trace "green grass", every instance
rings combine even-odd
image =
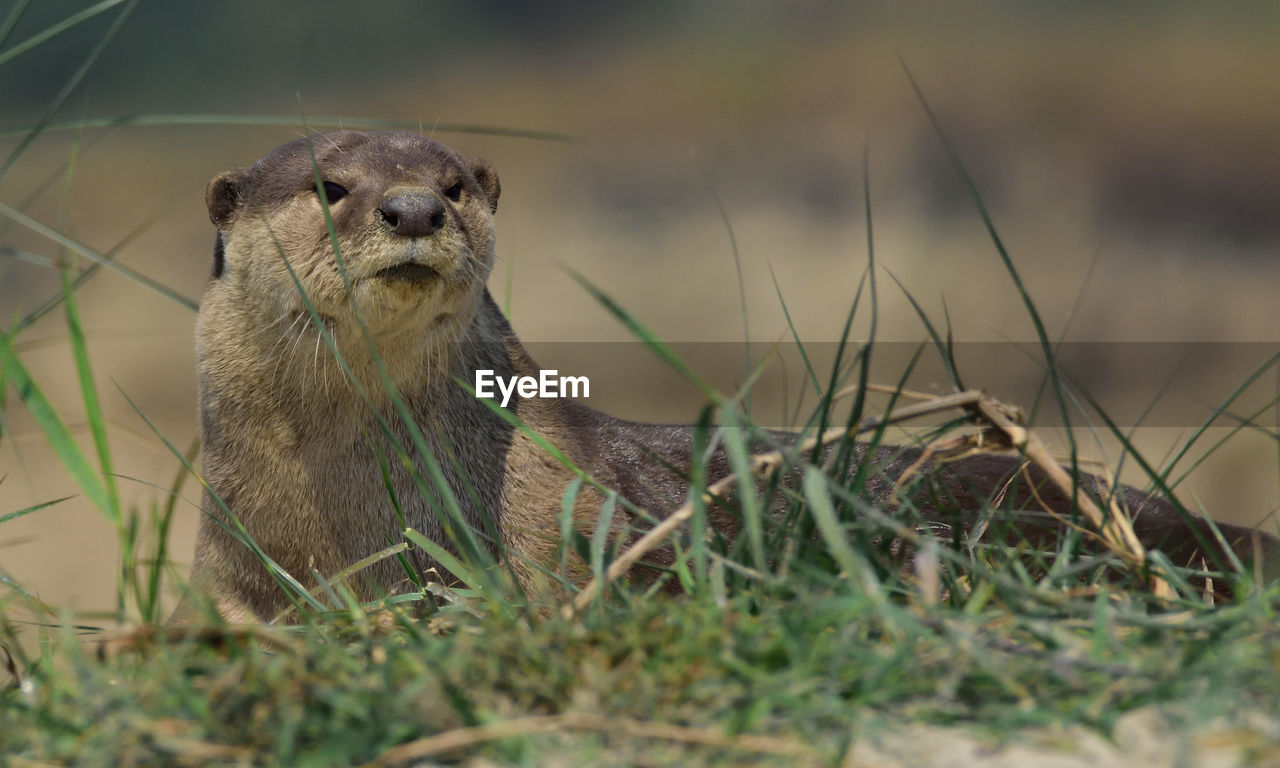
[[[344,765],[370,760],[394,745],[455,729],[565,713],[599,715],[607,721],[594,728],[487,741],[449,754],[516,763],[615,764],[613,756],[667,755],[689,764],[730,764],[748,758],[785,763],[790,757],[628,735],[624,721],[672,723],[729,739],[742,733],[767,738],[835,763],[851,741],[893,720],[976,724],[994,734],[1046,723],[1082,723],[1106,730],[1123,711],[1159,702],[1189,718],[1200,712],[1276,711],[1274,614],[1257,604],[1233,607],[1172,625],[1136,616],[1122,595],[1107,595],[1055,611],[1023,612],[994,601],[972,612],[944,608],[920,617],[835,584],[830,589],[766,601],[739,594],[721,606],[708,599],[652,600],[605,607],[574,622],[555,617],[532,623],[495,614],[477,617],[453,605],[428,622],[380,633],[367,629],[359,616],[333,615],[317,626],[295,629],[274,652],[230,638],[222,649],[207,643],[177,643],[99,663],[69,639],[55,643],[29,672],[32,694],[9,693],[0,714],[6,751],[35,759],[93,765],[145,765],[203,753],[210,744],[239,748],[257,764]]]
[[[195,449],[173,450],[177,473],[168,493],[145,512],[125,506],[117,492],[108,431],[75,293],[102,264],[113,264],[50,226],[30,227],[60,248],[64,290],[36,311],[62,304],[93,456],[87,455],[65,426],[78,416],[58,413],[14,349],[31,318],[19,318],[0,333],[0,409],[26,409],[83,495],[113,524],[121,551],[115,604],[101,615],[77,616],[39,602],[37,585],[19,585],[0,571],[0,642],[13,657],[19,680],[0,691],[0,758],[78,765],[230,764],[345,765],[415,759],[484,760],[501,764],[645,765],[839,764],[852,745],[904,723],[962,725],[1004,740],[1042,724],[1080,725],[1105,734],[1127,712],[1154,705],[1191,731],[1211,713],[1233,722],[1251,712],[1280,712],[1280,649],[1275,628],[1280,586],[1255,584],[1248,573],[1217,574],[1236,588],[1237,602],[1213,607],[1200,598],[1185,569],[1154,559],[1179,593],[1172,601],[1154,598],[1124,563],[1071,537],[1049,552],[1015,544],[979,544],[919,532],[920,514],[908,501],[889,516],[865,491],[877,467],[858,461],[850,437],[825,452],[785,451],[786,471],[720,501],[743,521],[736,537],[710,531],[699,493],[688,525],[674,538],[678,562],[666,576],[682,593],[673,597],[636,584],[614,583],[586,609],[567,618],[553,597],[522,594],[479,542],[491,532],[461,530],[455,499],[439,505],[453,540],[435,543],[408,529],[373,558],[399,558],[411,546],[430,552],[450,572],[393,601],[359,604],[338,574],[310,591],[278,572],[298,624],[250,631],[213,625],[190,636],[138,633],[125,637],[138,646],[97,658],[101,631],[121,622],[155,626],[175,585],[166,542],[178,492],[195,467]],[[749,420],[746,395],[717,393],[626,309],[579,276],[580,283],[665,363],[703,389],[707,398],[696,445],[722,443],[736,474],[746,475],[754,448],[772,439]],[[857,344],[828,371],[805,370],[818,399],[805,433],[863,422],[872,343]],[[1056,374],[1049,338],[980,197],[948,146],[1042,342],[1046,374],[1064,418],[1090,399]],[[578,554],[598,578],[618,553],[600,531],[571,531],[567,511],[559,521],[562,560]],[[868,267],[842,327],[845,341],[859,312],[878,313],[869,173],[865,178]],[[937,326],[907,293],[956,388],[961,380],[949,329]],[[1202,435],[1199,430],[1163,469],[1127,451],[1166,496],[1175,465]],[[888,542],[904,538],[918,544],[913,577]],[[60,93],[8,164],[45,130],[65,95]],[[414,428],[413,444],[376,458],[384,468],[426,445]],[[1009,516],[993,508],[989,541],[1005,542]],[[0,524],[44,510],[61,500],[0,512]],[[422,493],[441,486],[434,457],[419,476]],[[923,431],[922,442],[956,435],[959,419]],[[88,10],[34,39],[36,46],[87,17]],[[695,488],[705,489],[709,473],[700,465],[686,469]],[[390,418],[409,419],[406,403],[393,391]],[[863,385],[848,405],[834,397],[849,381]],[[7,206],[0,213],[25,226],[38,222]],[[589,479],[583,475],[566,495],[565,511]],[[886,423],[871,423],[871,443],[883,441]],[[71,253],[95,262],[78,272]],[[1274,369],[1274,358],[1241,386]],[[610,496],[604,515],[627,500]],[[234,123],[217,115],[202,124]]]

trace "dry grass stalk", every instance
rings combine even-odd
[[[1011,445],[1039,468],[1065,494],[1071,498],[1108,548],[1139,569],[1147,565],[1146,551],[1134,532],[1130,519],[1113,496],[1109,501],[1109,515],[1104,516],[1101,510],[1071,478],[1036,435],[1014,421],[1013,409],[975,390],[935,398],[898,409],[884,416],[865,419],[853,428],[833,428],[802,443],[798,453],[804,453],[852,435],[874,430],[886,423],[894,423],[954,408],[963,408],[999,430]],[[610,564],[602,579],[593,579],[561,612],[567,618],[572,618],[590,605],[606,586],[624,574],[646,554],[659,546],[694,514],[695,506],[691,500],[646,533]],[[751,456],[750,478],[768,480],[785,464],[786,455],[782,450]],[[709,504],[736,486],[742,478],[732,474],[710,485],[702,497],[703,503]],[[1150,587],[1157,597],[1172,598],[1175,593],[1164,579],[1152,576]]]
[[[1134,532],[1130,519],[1120,507],[1114,495],[1110,499],[1108,516],[1104,516],[1097,506],[1054,458],[1047,448],[1033,432],[1018,424],[1009,416],[1009,409],[997,401],[983,397],[972,407],[980,416],[1006,435],[1012,446],[1043,471],[1048,478],[1065,494],[1073,499],[1078,509],[1100,534],[1105,545],[1114,552],[1140,569],[1147,563],[1146,551]],[[1166,581],[1158,577],[1152,577],[1151,589],[1157,597],[1171,598],[1176,595]],[[1051,514],[1058,515],[1046,507]]]
[[[817,763],[818,755],[813,749],[799,742],[772,737],[745,735],[731,736],[717,730],[580,713],[527,717],[448,731],[393,747],[360,768],[380,768],[450,753],[499,739],[572,730],[582,730],[714,747],[729,750],[790,758],[809,764]]]
[[[587,607],[606,586],[626,572],[643,556],[658,546],[694,514],[695,505],[691,500],[674,512],[645,534],[610,564],[602,579],[594,579],[562,610],[565,618],[571,618]],[[981,392],[969,391],[936,398],[927,402],[900,408],[885,416],[867,418],[851,429],[840,427],[829,429],[820,436],[809,438],[801,443],[798,453],[806,453],[819,446],[832,443],[851,435],[874,430],[887,423],[894,423],[954,408],[971,407],[983,399]],[[784,465],[786,454],[780,450],[751,456],[751,477],[767,480]],[[737,475],[731,474],[709,486],[703,496],[703,502],[708,504],[734,487],[741,480]]]

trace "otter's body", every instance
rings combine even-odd
[[[399,540],[398,503],[406,524],[445,546],[447,540],[431,493],[424,494],[387,442],[384,424],[426,477],[409,429],[395,410],[371,347],[405,403],[471,527],[484,536],[491,521],[522,583],[537,585],[539,565],[554,567],[558,553],[560,506],[572,473],[454,380],[474,381],[476,369],[490,369],[503,378],[538,371],[484,286],[494,260],[494,220],[500,189],[494,169],[415,134],[336,132],[287,143],[248,168],[224,172],[210,183],[206,202],[219,233],[214,272],[199,313],[197,347],[206,492],[193,576],[228,621],[269,620],[287,605],[287,598],[252,551],[229,532],[224,503],[267,556],[308,585],[313,571],[326,578]],[[684,503],[688,488],[672,467],[689,466],[691,428],[626,423],[564,399],[515,399],[510,409],[598,481],[660,518]],[[980,509],[1022,466],[1015,456],[983,456],[940,472],[938,491]],[[1139,534],[1150,544],[1170,536],[1184,549],[1194,547],[1185,524],[1170,506],[1127,489],[1126,502],[1139,509]],[[365,597],[400,589],[406,576],[396,559],[383,559],[356,582]],[[886,467],[869,487],[887,491],[894,477],[918,457],[916,450],[886,449]],[[603,496],[588,487],[578,495],[573,517],[581,530],[593,530]],[[1069,511],[1066,498],[1042,488],[1040,500]],[[1247,552],[1245,531],[1227,528],[1235,547]],[[713,475],[727,474],[727,462],[719,455],[708,466]],[[413,566],[423,570],[436,565],[419,552]],[[621,511],[614,526],[620,530],[631,521]]]

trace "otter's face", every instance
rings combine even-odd
[[[206,195],[210,216],[219,231],[212,291],[225,291],[224,300],[240,303],[246,311],[259,312],[262,328],[295,321],[311,305],[340,337],[355,326],[356,310],[377,338],[463,325],[477,309],[494,257],[493,217],[500,191],[497,175],[484,160],[467,160],[443,145],[413,133],[339,131],[297,140],[276,149],[248,168],[226,171],[211,180]]]

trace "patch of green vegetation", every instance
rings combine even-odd
[[[577,619],[474,615],[454,606],[431,619],[376,632],[362,617],[331,615],[322,623],[286,630],[266,648],[229,630],[218,641],[167,642],[99,662],[71,637],[54,638],[43,659],[28,669],[25,687],[1,693],[0,724],[6,753],[38,760],[93,765],[142,765],[185,762],[316,765],[358,765],[406,742],[478,726],[495,726],[494,736],[429,756],[478,758],[517,764],[602,764],[674,762],[685,764],[836,762],[851,741],[891,722],[973,723],[998,734],[1045,723],[1083,723],[1106,730],[1122,712],[1161,702],[1184,714],[1274,711],[1280,705],[1273,591],[1247,603],[1170,620],[1146,616],[1122,594],[1103,593],[1053,611],[1014,610],[998,601],[975,613],[947,606],[919,614],[875,600],[841,581],[827,590],[768,599],[742,594],[722,604],[694,597],[608,602]],[[635,731],[636,722],[680,725],[670,739]],[[545,733],[521,735],[522,722],[567,715]]]

